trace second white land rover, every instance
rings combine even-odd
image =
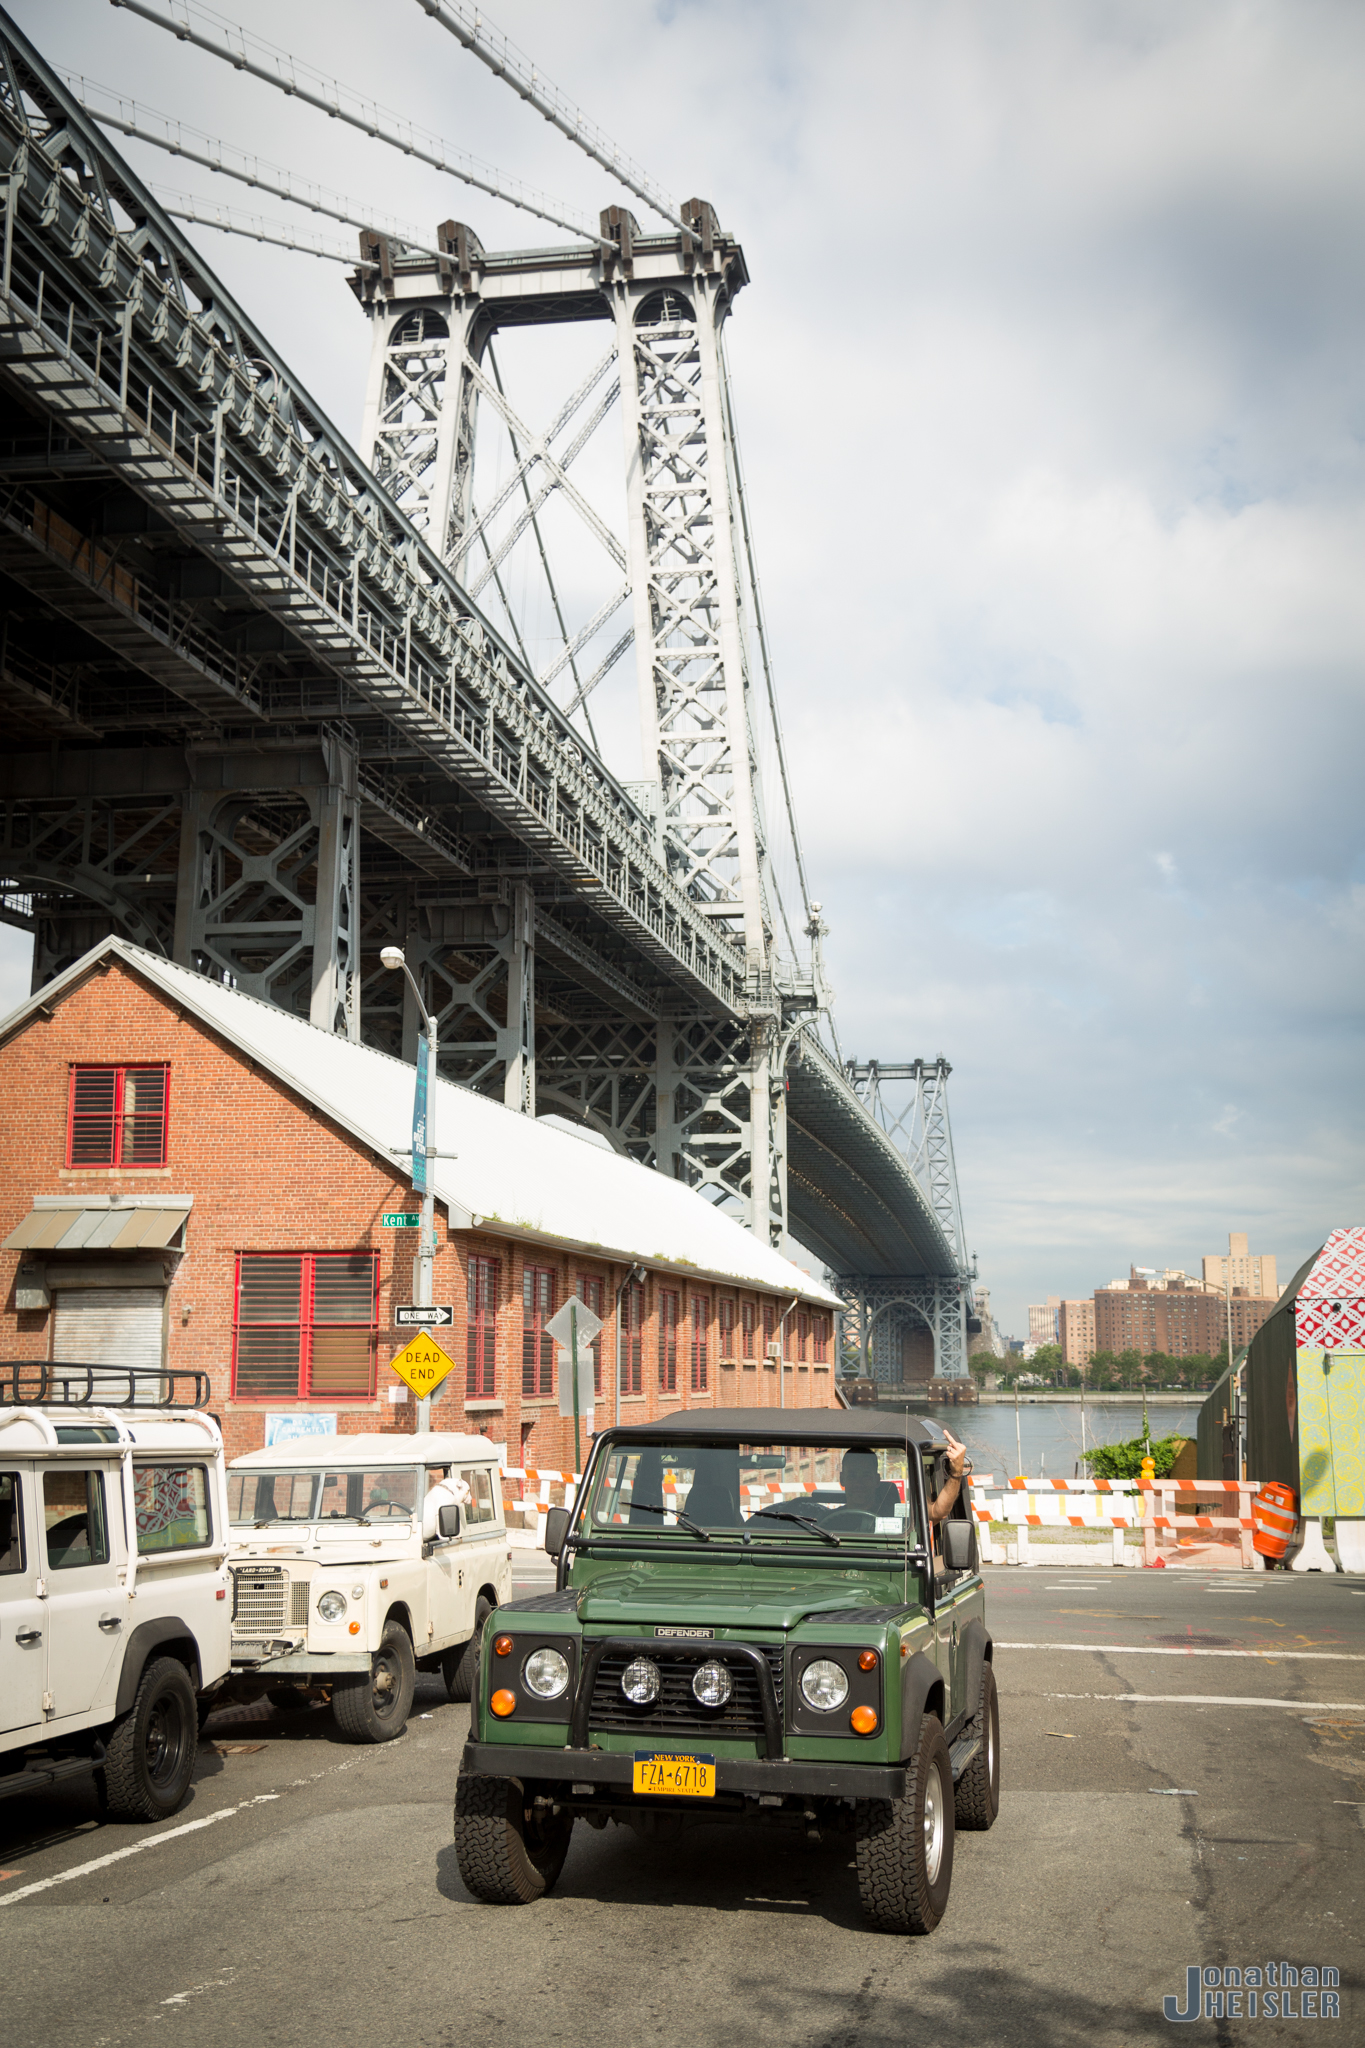
[[[382,1742],[401,1735],[411,1709],[417,1670],[441,1672],[452,1700],[467,1700],[485,1617],[511,1596],[511,1564],[496,1451],[487,1438],[449,1433],[385,1434],[306,1438],[242,1455],[227,1469],[233,1596],[231,1694],[239,1699],[266,1695],[281,1711],[303,1706],[325,1688],[341,1731],[357,1742]]]

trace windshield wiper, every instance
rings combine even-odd
[[[676,1509],[672,1510],[650,1503],[632,1503],[632,1511],[651,1512],[660,1514],[673,1513],[678,1524],[686,1528],[703,1540],[707,1541],[711,1540],[710,1532],[693,1520],[682,1511]]]
[[[806,1517],[789,1510],[768,1508],[761,1511],[761,1516],[755,1518],[788,1520],[814,1532],[835,1547],[841,1547],[841,1538],[812,1518]]]

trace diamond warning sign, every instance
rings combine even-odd
[[[420,1399],[430,1396],[454,1367],[454,1361],[430,1333],[422,1333],[412,1339],[406,1347],[389,1361],[392,1370],[402,1378]]]

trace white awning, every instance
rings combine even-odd
[[[181,1232],[192,1206],[192,1197],[161,1196],[149,1197],[91,1199],[83,1201],[64,1197],[36,1196],[33,1209],[4,1241],[2,1248],[29,1251],[47,1251],[164,1249],[171,1245]]]

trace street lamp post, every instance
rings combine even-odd
[[[436,1019],[427,1011],[418,982],[407,965],[403,949],[391,945],[380,952],[384,968],[404,972],[418,1006],[426,1034],[424,1063],[419,1049],[415,1090],[411,1161],[413,1190],[422,1196],[418,1254],[414,1279],[415,1306],[428,1307],[432,1304],[433,1262],[436,1249],[432,1162],[436,1156],[434,1122],[435,1090],[438,1044]],[[430,1431],[430,1395],[418,1399],[416,1433],[424,1434]]]

